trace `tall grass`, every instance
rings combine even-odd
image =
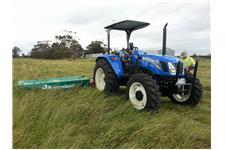
[[[201,104],[194,108],[176,105],[170,102],[168,98],[161,98],[161,107],[158,113],[152,113],[135,110],[125,98],[125,89],[121,88],[119,95],[109,97],[93,88],[89,87],[84,89],[78,88],[64,90],[60,89],[44,90],[21,90],[16,85],[18,80],[27,79],[35,79],[53,77],[58,77],[76,75],[85,75],[92,78],[92,73],[95,63],[93,59],[65,60],[54,60],[14,59],[13,62],[13,148],[210,148],[211,142],[211,119],[210,98],[211,100],[210,60],[204,58],[200,63],[198,75],[202,82],[204,87],[204,94]]]

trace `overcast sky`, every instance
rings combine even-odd
[[[165,23],[168,22],[167,47],[174,49],[178,55],[182,50],[186,50],[190,53],[205,54],[210,53],[210,9],[209,2],[205,0],[184,0],[180,1],[176,0],[169,1],[169,0],[158,1],[152,0],[56,0],[14,0],[14,41],[14,45],[19,47],[26,53],[31,50],[31,49],[36,42],[40,40],[54,40],[55,35],[62,32],[65,29],[75,31],[83,48],[84,48],[94,40],[103,40],[106,44],[106,34],[104,27],[117,21],[128,20],[126,19],[132,20],[143,21],[151,23],[148,27],[133,32],[131,36],[131,42],[140,49],[148,50],[161,49],[162,45],[162,30]],[[112,37],[111,48],[119,48],[126,47],[125,36],[125,32],[119,31],[111,31]]]

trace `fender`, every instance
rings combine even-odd
[[[96,62],[100,59],[104,59],[109,63],[117,77],[117,78],[121,79],[122,78],[124,74],[124,70],[123,69],[122,64],[119,57],[116,55],[102,55],[98,57],[97,56]]]

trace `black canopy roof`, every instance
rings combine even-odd
[[[120,30],[131,31],[143,28],[149,25],[150,23],[143,22],[130,20],[123,20],[125,21],[118,22],[111,25],[105,27],[105,29],[111,29]]]

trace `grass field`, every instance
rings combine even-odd
[[[161,107],[158,113],[139,112],[132,107],[128,100],[125,100],[125,90],[121,88],[119,96],[113,96],[109,97],[93,88],[61,90],[24,90],[18,89],[17,84],[18,80],[33,79],[39,79],[51,77],[57,77],[77,75],[85,75],[92,78],[93,67],[95,63],[93,59],[65,60],[45,60],[23,59],[13,59],[13,148],[211,148],[211,66],[210,59],[201,59],[198,75],[202,82],[204,87],[204,94],[201,104],[194,108],[176,105],[170,102],[168,98],[161,98]]]

